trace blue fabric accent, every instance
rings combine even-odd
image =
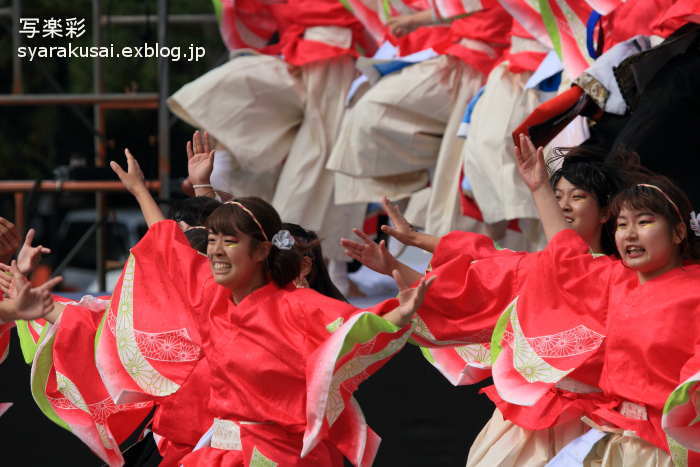
[[[486,86],[482,86],[474,96],[470,100],[467,106],[462,122],[465,123],[471,123],[472,114],[476,105],[478,101],[482,96]]]
[[[603,16],[594,10],[592,10],[587,22],[586,29],[586,43],[589,55],[591,58],[596,59],[599,55],[596,50],[594,44],[594,31],[597,24]]]
[[[472,186],[469,180],[465,175],[462,180],[461,187],[463,192],[466,191],[472,192],[473,190]]]
[[[537,89],[543,92],[556,92],[559,88],[561,84],[562,78],[562,73],[561,71],[543,80],[537,85]]]
[[[373,66],[381,76],[383,76],[399,71],[408,66],[413,65],[416,63],[406,61],[398,60],[393,61],[374,64]]]

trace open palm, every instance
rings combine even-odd
[[[188,178],[192,184],[209,184],[211,175],[213,170],[214,152],[211,148],[211,144],[209,134],[205,132],[203,137],[199,131],[195,131],[192,140],[187,142],[188,172]]]
[[[546,166],[544,160],[544,151],[542,147],[536,148],[529,137],[524,134],[519,134],[519,140],[520,144],[514,148],[518,172],[521,178],[531,191],[535,191],[543,185],[547,183],[547,178]]]

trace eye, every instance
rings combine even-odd
[[[225,246],[229,246],[229,247],[237,245],[239,242],[239,240],[235,237],[225,237],[223,240],[224,247]]]
[[[619,230],[626,228],[627,224],[623,222],[618,222],[616,226],[616,229]]]

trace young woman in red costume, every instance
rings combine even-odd
[[[512,430],[492,419],[471,450],[478,449],[479,462],[495,461],[502,465],[638,465],[647,466],[692,465],[698,461],[697,394],[700,366],[698,354],[700,331],[690,317],[700,309],[700,297],[696,285],[700,276],[697,245],[698,222],[683,193],[665,178],[654,178],[623,190],[611,203],[611,214],[616,220],[615,242],[622,261],[589,254],[590,247],[559,212],[539,157],[520,158],[521,172],[542,213],[551,243],[540,253],[518,258],[511,254],[494,252],[491,256],[456,255],[433,270],[450,289],[434,288],[428,295],[418,315],[427,322],[435,316],[460,330],[452,334],[456,340],[493,323],[493,314],[503,309],[492,334],[489,358],[497,397],[511,407],[525,406],[508,414],[526,429],[526,423],[551,424],[569,430],[529,432],[534,443],[517,451],[508,446],[519,443]],[[569,445],[565,444],[583,427],[588,431]],[[445,306],[459,303],[458,314]],[[548,447],[549,452],[536,449],[537,443]]]
[[[113,404],[95,364],[93,346],[111,296],[96,298],[87,295],[77,302],[54,295],[54,308],[44,319],[18,322],[17,330],[25,360],[32,365],[32,393],[40,408],[52,421],[74,433],[99,457],[110,465],[150,465],[177,466],[181,458],[193,449],[202,432],[210,426],[212,418],[207,412],[207,400],[201,394],[207,394],[209,371],[205,361],[199,361],[186,385],[173,396],[158,400],[147,428],[154,434],[127,449],[122,457],[120,446],[143,421],[152,409],[150,402],[131,404]],[[207,217],[220,203],[207,197],[190,199],[174,204],[169,216],[178,222],[193,249],[200,242],[206,252],[207,232],[201,225]],[[19,253],[15,269],[0,263],[1,268],[14,274],[16,282],[21,283],[40,261],[42,254],[50,253],[49,249],[33,245],[34,231],[30,230]],[[9,296],[14,296],[12,280],[4,275],[0,277],[0,289],[7,291]],[[92,349],[84,352],[75,352],[76,348]],[[184,419],[189,420],[186,425],[181,424]],[[159,339],[152,334],[150,339]]]
[[[492,241],[484,236],[467,232],[453,232],[442,239],[414,231],[386,199],[385,207],[392,219],[394,227],[384,227],[385,231],[403,242],[434,252],[431,268],[451,268],[449,275],[452,279],[449,284],[438,283],[442,297],[419,310],[421,325],[419,331],[424,339],[424,355],[454,384],[469,384],[490,376],[490,338],[500,316],[514,298],[527,275],[515,273],[516,269],[525,270],[536,258],[535,254],[496,249]],[[492,385],[483,391],[498,405],[493,418],[484,429],[470,451],[468,465],[541,465],[569,440],[582,433],[586,426],[577,421],[583,413],[583,406],[596,390],[593,384],[572,383],[577,375],[573,375],[534,407],[522,407],[502,400]],[[555,221],[563,214],[568,224],[584,237],[590,251],[599,254],[611,254],[615,251],[611,230],[605,225],[609,223],[608,205],[612,197],[622,187],[621,173],[614,168],[570,152],[564,160],[563,166],[552,175],[547,186],[552,186],[555,194],[548,216],[543,216],[546,232],[553,236],[552,217]],[[349,255],[382,272],[389,269],[398,269],[412,279],[419,276],[403,265],[397,266],[384,247],[365,239],[363,244],[347,240],[343,241]],[[482,279],[504,284],[500,295],[483,291],[479,299],[473,298],[474,292],[459,284],[473,260],[479,260],[482,271],[496,266],[498,273]],[[528,158],[534,158],[535,149],[527,139],[520,142]],[[480,313],[467,316],[464,303],[474,303]],[[428,297],[437,297],[435,288]],[[499,262],[494,257],[504,257]],[[460,266],[458,257],[464,261]]]
[[[137,162],[127,153],[129,170],[125,172],[115,163],[111,164],[128,190],[136,196],[150,229],[142,241],[135,246],[114,294],[109,313],[116,323],[113,333],[102,331],[97,348],[97,363],[102,374],[109,374],[109,390],[117,400],[132,401],[165,396],[178,390],[198,359],[205,357],[212,371],[209,409],[216,418],[211,430],[201,439],[201,448],[181,460],[184,465],[246,465],[268,461],[284,465],[341,465],[343,455],[356,465],[370,465],[379,439],[365,424],[360,409],[350,395],[355,388],[403,345],[411,332],[410,320],[421,301],[428,283],[403,291],[398,298],[381,304],[368,313],[304,288],[296,288],[292,283],[299,273],[300,257],[290,232],[281,230],[281,221],[272,207],[258,198],[242,198],[219,207],[207,221],[210,233],[207,258],[190,251],[174,223],[165,220],[145,187]],[[188,355],[151,355],[145,342],[137,341],[138,332],[172,333],[173,352],[190,344],[198,350]],[[147,283],[137,279],[148,276]]]

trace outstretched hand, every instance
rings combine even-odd
[[[371,269],[381,274],[390,275],[396,266],[396,260],[387,249],[384,240],[377,243],[372,240],[367,234],[358,229],[353,229],[353,233],[362,239],[362,244],[349,239],[341,238],[340,244],[345,248],[345,254],[361,263]]]
[[[188,141],[186,146],[188,161],[188,178],[192,184],[209,184],[213,168],[214,156],[215,152],[212,147],[209,134],[205,132],[203,137],[199,131],[195,131],[192,141]]]
[[[399,288],[398,301],[399,299],[399,306],[386,315],[385,318],[397,326],[402,327],[409,324],[414,315],[423,303],[425,295],[432,282],[438,278],[434,275],[429,278],[422,277],[416,288],[411,288],[400,275],[398,270],[394,270],[392,274]]]
[[[17,230],[14,224],[8,220],[0,216],[0,261],[9,260],[15,252],[19,246],[20,240]]]
[[[536,148],[529,137],[522,133],[519,136],[520,145],[514,147],[514,151],[516,159],[517,168],[521,178],[525,183],[532,193],[542,186],[548,183],[546,167],[544,160],[544,151],[542,147]]]
[[[129,192],[135,195],[142,190],[147,190],[144,178],[143,173],[137,161],[127,148],[124,150],[127,161],[127,171],[124,170],[117,162],[113,161],[110,162],[110,166],[117,175],[124,186]]]
[[[4,296],[9,299],[13,299],[17,298],[19,290],[26,284],[30,283],[29,282],[25,275],[18,269],[17,261],[13,260],[10,266],[0,262],[0,291],[2,291]]]
[[[386,196],[382,198],[381,203],[391,222],[392,226],[384,225],[380,228],[383,232],[393,237],[397,240],[406,245],[414,245],[415,238],[415,232],[412,226],[403,216],[396,205],[393,204]]]
[[[27,233],[21,249],[17,257],[17,266],[20,272],[24,275],[29,275],[36,267],[42,259],[42,255],[51,253],[51,249],[41,246],[43,245],[32,246],[33,241],[36,233],[34,229],[30,229]]]
[[[15,319],[26,320],[32,320],[42,318],[54,310],[54,302],[50,292],[54,286],[63,281],[61,276],[51,279],[39,287],[32,288],[29,283],[25,283],[18,291],[16,300]]]

